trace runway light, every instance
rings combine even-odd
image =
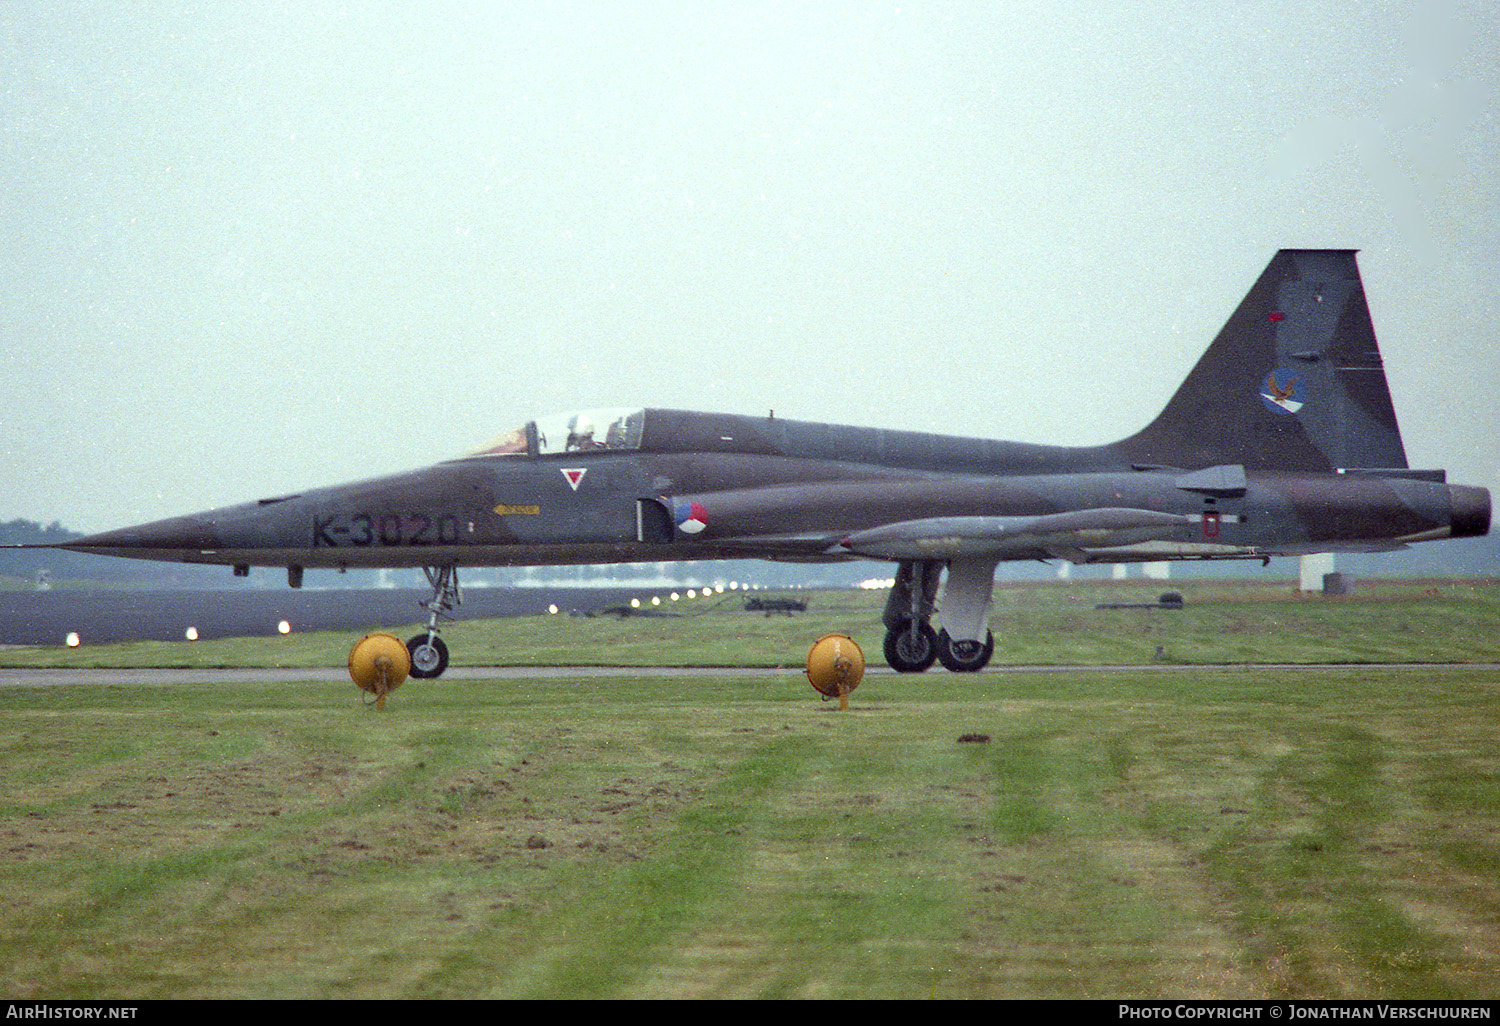
[[[548,610],[549,614],[553,615],[557,614],[559,610],[557,604],[549,604]]]
[[[670,597],[673,602],[678,601],[680,597],[679,592],[672,592]]]
[[[197,641],[199,638],[199,633],[196,627],[190,626],[185,630],[185,636],[188,641]]]
[[[653,596],[651,601],[653,606],[659,606],[661,602],[660,596]]]
[[[289,622],[285,620],[281,620],[278,625],[278,629],[279,633],[285,635],[291,633],[291,626]]]
[[[630,604],[632,608],[640,608],[640,600],[637,598],[631,598]]]
[[[69,647],[78,647],[80,644],[80,635],[76,632],[71,632],[67,635],[66,644]]]

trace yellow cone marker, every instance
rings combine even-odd
[[[406,679],[410,671],[410,656],[405,644],[390,634],[376,633],[364,637],[352,647],[349,657],[349,672],[354,683],[363,690],[375,696],[377,709],[383,710],[386,696]]]
[[[850,637],[840,634],[828,634],[812,646],[807,659],[807,675],[813,688],[826,697],[839,697],[841,710],[848,709],[848,696],[858,685],[863,675],[865,664],[862,650]]]

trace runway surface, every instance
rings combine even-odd
[[[159,686],[189,684],[298,683],[352,685],[345,667],[299,668],[220,668],[198,669],[164,668],[0,668],[0,687],[90,685],[121,686]],[[582,681],[618,678],[804,678],[803,667],[553,667],[451,667],[437,680],[410,680],[417,688],[441,687],[449,684],[478,681],[536,680]],[[1407,664],[1263,664],[1195,665],[1184,664],[1124,665],[989,666],[981,674],[1172,673],[1234,673],[1269,670],[1310,673],[1358,670],[1374,673],[1461,668],[1500,672],[1500,664]],[[959,685],[972,676],[934,673],[916,679]],[[873,666],[866,669],[867,677],[897,676],[887,667]]]
[[[430,597],[429,589],[244,589],[202,590],[176,589],[55,589],[47,591],[0,591],[0,645],[61,645],[70,633],[77,633],[86,644],[139,640],[182,640],[188,627],[196,628],[199,638],[275,636],[283,619],[292,630],[364,630],[424,622],[428,616],[421,604]],[[455,620],[542,614],[554,603],[563,612],[591,613],[629,603],[631,598],[670,593],[671,588],[472,588],[464,590],[464,602],[453,611]]]

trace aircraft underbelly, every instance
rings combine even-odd
[[[449,565],[469,567],[584,565],[629,562],[691,561],[736,558],[760,558],[815,562],[833,561],[847,557],[825,554],[826,538],[806,541],[731,539],[704,545],[668,545],[633,542],[579,542],[536,544],[471,544],[410,547],[320,548],[121,549],[117,548],[77,549],[108,555],[159,561],[214,565],[283,566],[342,569],[407,568]]]

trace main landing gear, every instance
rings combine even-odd
[[[930,623],[941,577],[942,565],[936,562],[905,561],[899,564],[894,584],[889,595],[883,617],[886,628],[883,651],[888,664],[899,673],[920,673],[928,669],[938,657],[938,638]]]
[[[987,630],[984,643],[974,640],[954,640],[950,638],[947,631],[943,630],[939,634],[937,640],[937,657],[947,669],[953,672],[976,672],[988,664],[994,652],[994,640],[993,633]]]
[[[922,673],[938,661],[951,672],[976,672],[988,664],[994,652],[994,635],[986,628],[984,641],[952,638],[946,629],[935,631],[929,621],[934,612],[943,564],[935,561],[901,562],[882,619],[887,629],[883,649],[887,663],[899,673]],[[945,606],[965,611],[969,619],[977,618],[981,625],[988,608],[990,578],[993,573],[993,563],[984,565],[950,567]]]
[[[952,640],[945,629],[935,633],[928,622],[907,620],[887,631],[884,643],[884,653],[889,666],[901,673],[924,673],[936,660],[951,672],[977,672],[986,666],[992,657],[995,643],[993,633],[986,630],[986,640]]]
[[[412,637],[406,644],[411,660],[410,675],[414,678],[425,679],[436,678],[447,668],[449,657],[447,646],[439,636],[438,619],[452,619],[448,612],[462,602],[456,566],[449,565],[436,568],[424,568],[424,572],[433,590],[433,597],[422,605],[429,613],[427,632]]]
[[[884,640],[883,651],[888,664],[899,673],[920,673],[928,669],[938,656],[938,639],[928,620],[905,617],[888,629]]]

